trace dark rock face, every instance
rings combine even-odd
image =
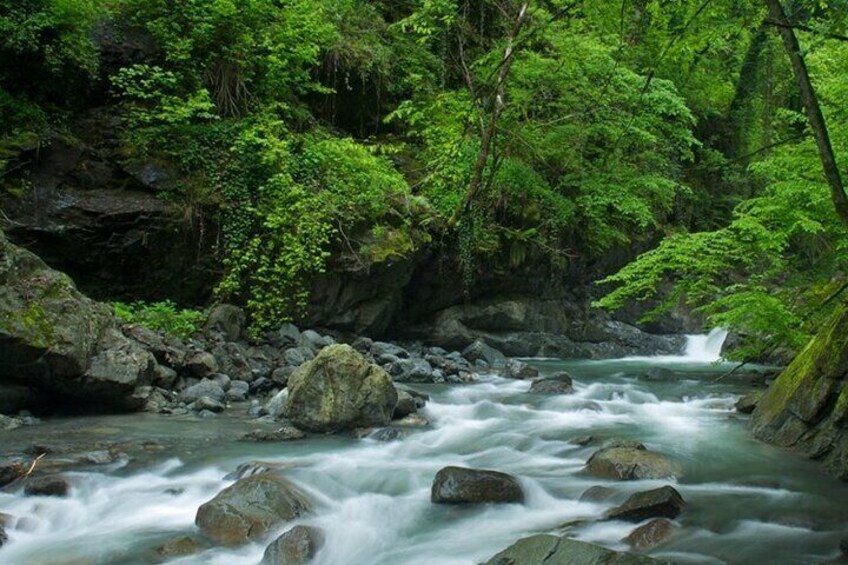
[[[613,445],[596,451],[587,462],[585,469],[590,475],[615,480],[631,480],[660,479],[682,476],[683,472],[679,466],[660,454],[649,451],[642,446]]]
[[[578,300],[558,298],[544,299],[523,294],[510,299],[451,305],[431,315],[426,321],[408,324],[404,329],[410,336],[453,349],[463,349],[479,338],[506,355],[515,357],[552,356],[574,358],[608,358],[639,354],[677,353],[683,349],[684,337],[649,334],[625,323],[609,319],[605,315],[591,311]]]
[[[304,326],[332,328],[337,331],[375,336],[381,336],[385,333],[402,306],[404,289],[413,276],[419,257],[394,261],[390,260],[366,266],[357,258],[344,253],[333,259],[327,274],[314,281],[310,298],[309,312],[303,321]]]
[[[651,518],[674,518],[678,516],[685,506],[685,502],[677,490],[670,486],[665,486],[658,488],[633,494],[622,504],[608,511],[605,515],[606,520],[620,520],[636,522]]]
[[[482,565],[640,565],[646,565],[664,563],[648,557],[617,552],[576,540],[550,535],[535,535],[518,541],[486,562]]]
[[[766,391],[754,410],[750,424],[754,435],[759,439],[782,446],[794,448],[811,458],[823,461],[829,471],[842,480],[848,480],[848,387],[845,382],[848,371],[848,309],[843,306]]]
[[[633,548],[641,550],[649,550],[659,545],[665,541],[674,533],[675,527],[674,523],[667,519],[661,518],[657,518],[635,529],[622,540]]]
[[[435,503],[448,504],[473,503],[521,503],[524,499],[524,494],[518,479],[508,474],[496,471],[464,468],[458,467],[445,467],[437,473],[431,488],[431,501]]]
[[[390,422],[398,399],[396,391],[388,374],[381,368],[368,362],[363,356],[348,345],[330,345],[322,350],[315,359],[297,369],[288,382],[288,397],[285,404],[285,412],[295,426],[307,431],[330,432],[386,425]]]
[[[170,298],[197,304],[208,296],[215,279],[211,275],[211,254],[207,252],[207,247],[183,220],[184,211],[164,202],[149,192],[151,188],[117,164],[117,158],[108,158],[115,126],[108,116],[95,113],[81,120],[78,129],[92,132],[94,147],[54,136],[40,153],[31,171],[32,188],[25,196],[0,195],[0,206],[14,223],[8,234],[9,238],[26,246],[45,260],[47,264],[70,275],[86,294],[97,299],[132,298],[142,297],[149,300]],[[143,177],[150,177],[151,167],[142,165],[138,168]]]
[[[310,510],[312,504],[308,496],[284,478],[270,474],[260,474],[242,479],[222,491],[215,497],[202,505],[198,510],[195,522],[204,535],[220,545],[237,546],[262,539],[271,529],[285,522],[296,518]]]
[[[313,559],[324,543],[323,533],[317,528],[305,526],[296,526],[281,535],[266,548],[260,565],[302,565],[308,563]]]
[[[540,394],[549,394],[553,395],[560,394],[570,394],[574,392],[572,378],[568,373],[562,372],[549,377],[535,380],[531,385],[530,392]]]

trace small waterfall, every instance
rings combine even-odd
[[[728,334],[727,330],[720,328],[714,328],[706,335],[688,335],[684,355],[685,357],[694,361],[709,362],[717,361],[721,359],[721,350]]]

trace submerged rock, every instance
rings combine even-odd
[[[308,512],[312,505],[308,496],[286,479],[272,474],[260,474],[242,479],[222,491],[211,500],[200,506],[196,516],[195,522],[203,534],[218,544],[228,546],[238,546],[262,539],[271,529]]]
[[[580,496],[579,501],[584,502],[606,502],[611,500],[619,495],[619,492],[612,488],[600,485],[596,485],[585,490]]]
[[[28,496],[42,496],[65,497],[69,494],[70,485],[66,479],[60,476],[46,476],[28,480],[24,489],[24,493]]]
[[[322,432],[333,432],[354,429],[360,427],[385,426],[390,422],[398,399],[397,393],[388,374],[381,368],[368,362],[362,355],[349,346],[341,344],[326,346],[314,360],[301,366],[290,378],[288,386],[289,394],[285,404],[286,414],[296,426],[307,431]]]
[[[660,454],[649,451],[640,444],[633,446],[628,445],[620,446],[614,444],[596,451],[587,462],[585,471],[594,476],[616,480],[630,480],[661,479],[673,477],[680,477],[684,474],[681,467]]]
[[[673,522],[664,518],[657,518],[635,529],[627,536],[622,541],[635,549],[646,550],[652,549],[665,541],[674,533],[675,527]]]
[[[156,547],[155,551],[158,557],[163,560],[170,560],[175,558],[184,557],[197,553],[203,549],[202,545],[196,540],[189,536],[180,536],[171,539]]]
[[[545,394],[570,394],[574,392],[572,377],[567,373],[561,372],[551,376],[533,381],[530,388],[530,393]]]
[[[572,539],[550,535],[535,535],[518,541],[487,561],[482,565],[640,565],[646,565],[664,563],[648,557],[617,552],[601,547]]]
[[[310,562],[324,544],[324,535],[320,529],[307,526],[296,526],[279,536],[266,548],[260,565],[302,565]]]
[[[258,430],[253,430],[242,437],[242,440],[262,442],[270,442],[291,441],[303,439],[307,436],[304,432],[291,425],[286,425],[272,431]]]
[[[442,469],[437,473],[431,488],[431,501],[435,503],[448,504],[471,503],[521,503],[524,499],[524,492],[517,478],[508,474],[491,470],[474,469],[450,466]]]
[[[679,492],[671,486],[664,486],[659,488],[633,494],[622,504],[606,512],[604,518],[608,520],[621,520],[633,522],[639,522],[646,519],[659,517],[674,518],[680,514],[685,506],[685,502]]]

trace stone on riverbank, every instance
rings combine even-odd
[[[672,487],[667,485],[659,488],[633,494],[622,504],[606,512],[604,516],[605,520],[620,520],[636,522],[651,518],[676,518],[682,511],[685,506],[685,502],[679,492]]]
[[[314,360],[299,367],[290,378],[288,386],[289,393],[285,405],[285,413],[292,423],[303,430],[317,432],[335,432],[365,427],[384,426],[390,422],[398,399],[398,394],[388,374],[381,368],[368,362],[363,356],[348,345],[331,345],[324,348]]]
[[[437,473],[431,488],[431,499],[432,503],[449,504],[474,503],[521,503],[524,499],[524,492],[519,482],[513,475],[491,470],[474,469],[451,466],[442,469]]]
[[[211,500],[200,506],[196,516],[195,522],[203,534],[218,544],[228,546],[238,546],[261,539],[273,528],[287,521],[297,518],[310,510],[312,503],[308,496],[286,479],[272,474],[265,473],[244,478],[222,491]]]
[[[307,526],[296,526],[281,535],[267,546],[260,565],[302,565],[308,563],[313,559],[324,543],[324,535],[320,529]]]
[[[636,565],[656,565],[663,562],[647,557],[617,552],[601,547],[572,539],[550,535],[535,535],[516,542],[484,563],[483,565]]]
[[[629,480],[662,479],[673,477],[680,477],[684,474],[682,468],[659,453],[648,451],[642,444],[626,445],[620,445],[614,444],[596,451],[586,463],[585,471],[594,476],[615,480]]]

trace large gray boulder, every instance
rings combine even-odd
[[[90,364],[81,381],[89,395],[100,401],[107,400],[111,406],[121,406],[131,409],[140,409],[143,405],[142,399],[132,397],[137,387],[150,385],[158,374],[158,365],[153,355],[135,341],[127,338],[116,329],[107,329],[98,345],[100,351],[91,359]]]
[[[478,339],[462,351],[462,356],[472,363],[479,360],[485,361],[490,366],[501,370],[507,366],[507,359],[505,355],[496,349],[490,346],[484,340]]]
[[[56,386],[64,380],[79,377],[88,367],[89,360],[104,330],[112,324],[109,309],[88,299],[78,291],[69,277],[46,266],[43,261],[33,254],[8,242],[0,231],[0,380],[16,380],[41,386]]]
[[[204,326],[204,333],[209,336],[216,334],[220,335],[226,342],[234,342],[244,337],[246,322],[246,316],[243,310],[236,306],[228,304],[219,304],[210,311]]]
[[[550,535],[535,535],[530,537],[519,540],[484,563],[486,565],[653,565],[664,563],[648,557],[616,552],[605,548],[572,539]]]
[[[431,499],[432,503],[449,504],[476,503],[521,503],[524,499],[524,492],[519,482],[514,476],[497,471],[449,466],[438,471],[431,487]]]
[[[288,395],[285,406],[285,414],[298,428],[315,432],[332,432],[387,425],[391,420],[398,396],[390,377],[382,368],[370,363],[357,351],[345,344],[336,344],[325,347],[315,359],[301,366],[293,373],[288,382]]]
[[[132,398],[135,387],[151,384],[158,365],[153,356],[137,343],[116,330],[117,322],[108,307],[93,301],[79,292],[69,277],[50,268],[34,254],[10,243],[0,230],[0,385],[18,384],[33,388],[45,395],[70,397],[80,402],[83,408],[142,408],[141,403]]]
[[[585,471],[594,476],[615,480],[663,479],[673,477],[679,478],[684,474],[681,467],[661,454],[649,451],[640,444],[624,444],[605,447],[595,452],[586,463]]]
[[[296,526],[281,535],[266,548],[260,565],[302,565],[310,562],[324,543],[323,533],[317,528],[306,526]]]
[[[218,544],[226,546],[239,546],[262,539],[272,529],[288,521],[293,520],[309,511],[312,505],[309,497],[286,479],[276,475],[265,473],[244,478],[222,491],[211,500],[200,506],[196,516],[195,522],[203,534]]]

